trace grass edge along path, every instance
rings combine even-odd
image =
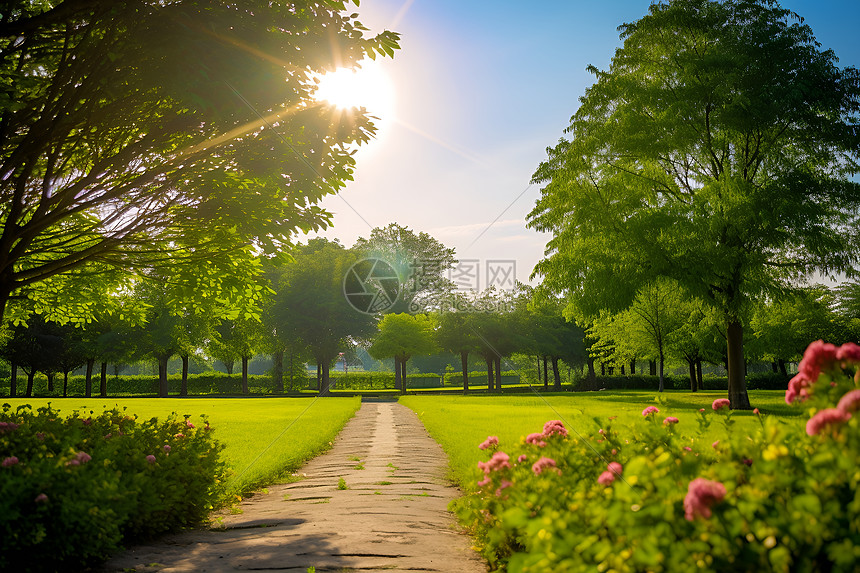
[[[226,446],[222,454],[232,472],[228,478],[224,503],[269,484],[285,481],[305,462],[329,449],[334,439],[360,407],[360,398],[317,399],[310,398],[268,398],[264,400],[253,400],[245,398],[197,398],[188,400],[95,398],[61,399],[21,398],[4,398],[3,402],[11,404],[14,409],[23,404],[28,404],[34,409],[50,404],[62,416],[67,417],[75,411],[100,413],[104,410],[115,407],[143,420],[155,417],[162,419],[172,412],[182,415],[190,415],[189,421],[195,423],[206,417],[215,432],[215,438]]]
[[[615,415],[614,427],[622,427],[642,418],[641,411],[649,405],[660,407],[661,415],[678,417],[682,423],[690,424],[690,433],[696,430],[695,413],[700,407],[710,410],[713,400],[725,397],[725,391],[666,391],[661,394],[653,391],[616,390],[600,392],[580,393],[455,396],[402,396],[399,401],[417,414],[432,438],[440,444],[449,459],[449,478],[465,492],[474,491],[481,474],[477,467],[477,461],[486,461],[487,454],[477,447],[490,435],[498,436],[501,449],[517,444],[530,433],[541,431],[546,420],[561,419],[572,434],[593,435],[600,427],[594,418],[604,420]],[[799,411],[784,404],[785,391],[758,390],[749,392],[751,401],[764,415],[774,415],[790,423],[802,423]],[[752,411],[734,411],[732,432],[755,432],[759,425]],[[711,425],[706,435],[715,440],[725,437],[727,429],[718,422]]]

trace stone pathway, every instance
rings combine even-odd
[[[471,538],[456,529],[455,519],[447,510],[447,504],[460,493],[445,480],[446,457],[411,410],[394,402],[367,403],[345,427],[329,452],[314,459],[298,471],[307,478],[295,483],[269,487],[268,494],[257,494],[241,502],[242,514],[223,513],[222,529],[190,531],[167,537],[151,545],[136,547],[112,558],[103,571],[183,571],[206,572],[231,571],[277,571],[305,573],[312,565],[318,573],[326,571],[344,572],[374,570],[486,573],[486,565],[471,548]],[[347,489],[338,488],[341,477]]]

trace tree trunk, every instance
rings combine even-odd
[[[90,398],[92,395],[92,376],[94,365],[95,359],[91,358],[87,360],[86,367],[85,392],[85,397]]]
[[[558,365],[559,357],[553,355],[552,359],[552,363],[554,379],[554,391],[561,391],[561,382],[559,370]]]
[[[54,381],[55,373],[53,372],[48,372],[47,374],[46,372],[47,382],[47,386],[48,392],[54,393]]]
[[[700,357],[696,361],[696,368],[697,386],[699,390],[704,390],[703,382],[702,367],[702,361]]]
[[[329,368],[329,364],[326,360],[321,363],[322,369],[321,380],[321,384],[319,394],[321,396],[330,396],[330,387]]]
[[[689,371],[691,390],[692,392],[696,392],[698,388],[697,387],[696,369],[695,364],[695,360],[688,360]]]
[[[778,367],[779,371],[783,376],[787,376],[788,375],[786,367],[786,363],[783,359],[779,359],[778,362]]]
[[[273,375],[274,391],[277,393],[284,393],[283,374],[283,364],[284,350],[280,349],[273,354]]]
[[[502,377],[501,360],[501,356],[497,355],[495,358],[495,388],[498,392],[502,393]]]
[[[189,360],[189,355],[182,355],[182,375],[180,392],[180,396],[184,397],[188,395],[188,382]]]
[[[468,351],[461,351],[460,355],[461,357],[461,364],[463,379],[463,393],[467,394],[469,390],[468,367]]]
[[[487,366],[488,372],[488,385],[487,389],[488,393],[494,391],[494,373],[493,362],[492,358],[486,358],[485,361]]]
[[[402,373],[400,365],[400,360],[396,355],[394,358],[394,370],[395,376],[394,389],[397,391],[402,391],[402,378],[401,380]]]
[[[27,378],[26,397],[28,398],[32,397],[34,378],[36,371],[31,366],[30,372],[27,373]]]
[[[169,358],[168,356],[158,356],[157,358],[159,379],[158,388],[159,386],[159,397],[168,397],[167,365]]]
[[[589,356],[587,360],[588,371],[586,379],[587,381],[586,389],[591,390],[595,389],[596,385],[596,374],[594,366],[594,359]]]
[[[290,376],[289,391],[292,392],[293,388],[293,351],[291,347],[290,352],[290,362],[289,360],[290,368]]]
[[[606,376],[606,368],[605,363],[602,362],[601,365],[601,376]]]
[[[659,361],[659,392],[664,392],[664,356],[662,352],[660,352]]]
[[[636,370],[636,360],[637,359],[633,358],[630,363],[630,372],[631,376],[636,374]]]
[[[63,392],[62,394],[64,398],[67,397],[68,375],[68,370],[67,370],[62,374],[64,375],[63,380]]]
[[[242,393],[246,395],[249,394],[248,379],[248,368],[249,356],[242,356]]]
[[[322,363],[318,361],[317,364],[316,376],[317,380],[316,389],[318,393],[322,391]]]
[[[773,373],[777,373],[778,371],[778,367],[777,362],[773,361],[771,363],[772,371]]]
[[[730,317],[727,326],[728,398],[732,409],[747,410],[751,409],[746,387],[744,373],[745,367],[743,345],[743,327],[739,320]]]
[[[549,390],[548,379],[548,358],[545,354],[542,358],[543,362],[543,378],[544,390],[547,391]]]
[[[621,376],[625,376],[625,367],[626,366],[622,365],[620,367],[620,374]]]
[[[401,383],[402,385],[401,394],[405,394],[407,390],[407,362],[408,358],[400,361],[401,375]]]
[[[13,362],[11,364],[10,387],[10,397],[17,397],[17,379],[18,367],[17,363]]]
[[[234,368],[235,362],[236,361],[231,360],[228,362],[221,362],[224,364],[226,372],[227,372],[228,376],[232,376]]]
[[[537,355],[537,365],[538,383],[540,384],[542,380],[541,379],[541,357]]]
[[[108,362],[101,362],[100,383],[100,397],[104,398],[107,397],[107,370]],[[166,385],[166,360],[165,362],[165,387]]]
[[[657,374],[657,361],[655,360],[649,360],[649,375],[652,376],[656,376]]]

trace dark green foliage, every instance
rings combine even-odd
[[[49,408],[41,408],[34,414],[27,405],[14,411],[6,403],[0,421],[17,425],[0,429],[0,459],[17,458],[17,463],[0,468],[0,569],[14,571],[76,570],[103,558],[120,545],[144,540],[159,534],[199,524],[219,500],[226,470],[218,455],[222,447],[215,440],[206,421],[180,419],[175,414],[162,421],[153,419],[142,422],[114,408],[97,415],[77,412],[66,420]]]

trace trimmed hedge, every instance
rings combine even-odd
[[[444,378],[445,382],[445,386],[463,387],[463,379],[462,372],[450,372],[445,374]],[[474,371],[468,373],[470,385],[486,385],[488,380],[488,375],[487,371]],[[518,371],[503,371],[501,378],[502,386],[520,383],[520,376]]]
[[[221,497],[227,469],[219,454],[223,447],[213,439],[207,420],[195,423],[172,414],[164,422],[154,418],[143,422],[114,408],[94,417],[77,412],[65,419],[49,407],[40,409],[34,414],[26,404],[13,412],[9,404],[4,404],[0,422],[0,571],[30,571],[75,570],[102,560],[123,544],[144,540],[159,534],[200,524]]]
[[[580,379],[574,382],[574,390],[579,391],[610,389],[615,390],[656,390],[659,386],[659,377],[647,375],[632,375],[630,376],[597,376],[593,385],[589,386],[587,379]],[[791,376],[786,376],[779,373],[757,373],[746,375],[747,390],[785,390]],[[690,390],[690,379],[686,376],[664,375],[664,389]],[[703,381],[704,390],[728,390],[728,379],[724,377],[705,377]]]

